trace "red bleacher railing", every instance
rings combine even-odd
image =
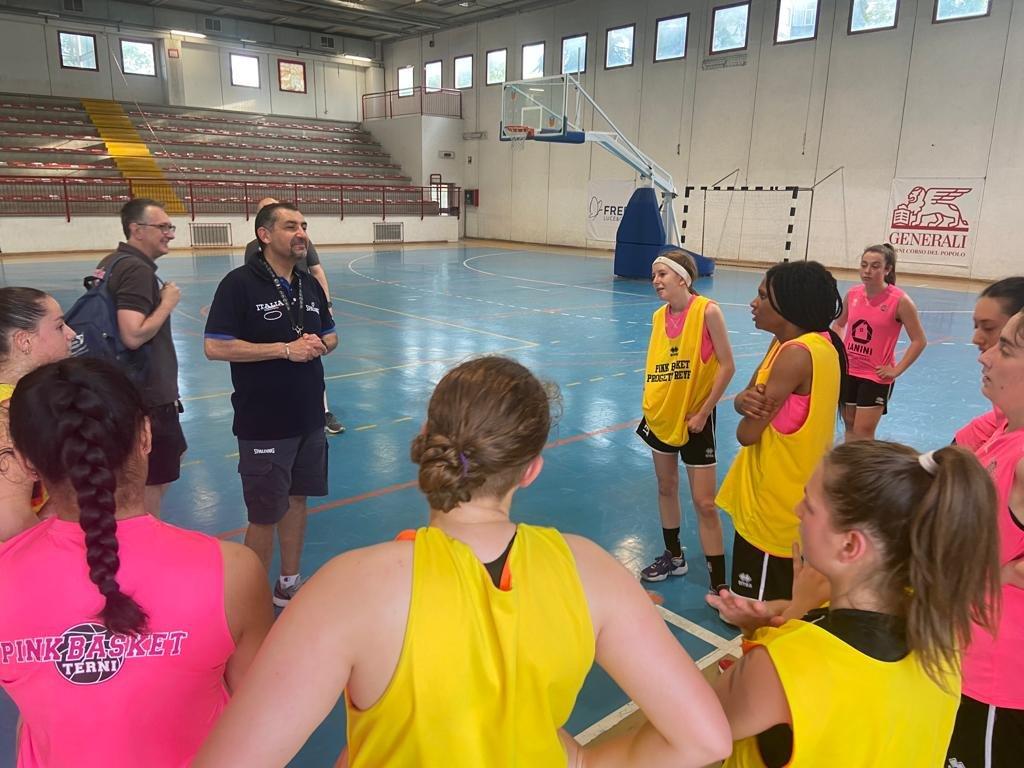
[[[461,188],[449,183],[433,183],[425,187],[359,184],[333,184],[136,179],[82,178],[63,176],[59,177],[0,177],[0,216],[64,216],[68,222],[75,216],[116,215],[125,202],[137,196],[165,198],[169,190],[194,222],[197,215],[244,215],[247,220],[255,214],[258,200],[267,197],[293,202],[307,215],[337,215],[344,220],[346,215],[395,216],[460,216]],[[172,202],[168,210],[173,215],[180,215]]]
[[[462,118],[462,91],[454,89],[434,89],[418,86],[410,88],[392,90],[376,93],[364,94],[362,98],[362,110],[363,120],[404,116],[417,114],[456,118]]]

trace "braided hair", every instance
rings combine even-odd
[[[146,411],[139,391],[116,365],[95,358],[73,358],[42,366],[21,379],[10,401],[10,431],[15,448],[32,464],[48,487],[55,488],[67,480],[76,493],[81,527],[85,533],[86,555],[90,578],[106,601],[100,616],[107,629],[120,635],[144,632],[149,618],[132,597],[122,592],[116,576],[120,566],[115,503],[118,479],[137,446]]]
[[[778,263],[768,270],[765,277],[765,286],[771,306],[784,319],[806,332],[827,332],[832,343],[838,354],[841,377],[845,378],[847,371],[847,356],[842,339],[832,330],[831,325],[842,313],[843,301],[835,278],[824,266],[815,261]],[[838,406],[842,407],[842,393],[840,393]]]

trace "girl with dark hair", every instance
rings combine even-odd
[[[69,766],[92,768],[187,765],[239,682],[272,622],[270,594],[261,564],[248,548],[166,524],[145,513],[144,493],[151,437],[141,395],[118,367],[98,359],[77,358],[42,366],[22,379],[11,400],[10,430],[19,459],[46,484],[54,516],[0,545],[0,586],[4,595],[0,616],[0,682],[19,708],[22,720],[18,743],[18,767]]]
[[[276,624],[247,679],[199,755],[194,767],[249,766],[285,766],[345,692],[349,749],[338,765],[533,768],[576,766],[703,766],[728,754],[729,728],[712,692],[634,578],[608,554],[586,539],[509,520],[512,497],[538,477],[551,421],[549,392],[526,368],[507,358],[485,357],[457,366],[436,385],[422,432],[413,441],[411,455],[430,508],[430,525],[398,536],[399,540],[345,553],[328,563],[305,585]],[[649,717],[645,726],[594,746],[581,747],[562,729],[595,658]],[[288,717],[281,717],[281,702],[288,699]]]
[[[2,287],[0,291],[0,543],[34,524],[46,498],[42,485],[14,458],[8,428],[8,402],[17,384],[24,375],[44,364],[67,357],[74,337],[74,331],[65,324],[61,308],[53,298],[42,291],[25,287]]]
[[[746,653],[714,684],[737,742],[725,768],[861,768],[868,766],[935,768],[943,764],[955,717],[960,688],[960,654],[974,626],[994,628],[999,581],[996,495],[987,473],[969,451],[951,446],[926,455],[896,443],[857,441],[836,447],[814,471],[798,509],[804,564],[795,546],[793,598],[778,615],[769,606],[727,594],[707,598],[727,620],[742,628],[748,641]],[[828,608],[820,609],[822,579],[831,598]],[[966,762],[968,768],[982,768],[983,762]]]
[[[973,315],[974,332],[972,340],[982,354],[997,345],[1002,330],[1011,317],[1024,309],[1024,276],[1006,278],[991,284],[982,291],[976,303]],[[960,429],[955,436],[955,443],[975,450],[996,432],[1006,429],[1006,418],[996,405],[991,410],[979,416]]]
[[[889,243],[867,247],[861,257],[860,272],[862,284],[851,288],[847,294],[843,312],[833,326],[841,336],[845,332],[845,344],[849,369],[843,380],[843,416],[846,440],[873,439],[881,416],[886,413],[895,380],[913,364],[927,346],[927,340],[915,305],[908,295],[895,285],[896,252]],[[906,330],[911,343],[897,363],[894,352],[902,328]]]
[[[841,340],[829,327],[843,309],[835,278],[818,262],[785,262],[769,268],[751,305],[755,327],[775,335],[767,353],[745,389],[736,396],[735,408],[741,417],[736,436],[742,446],[722,485],[715,502],[732,516],[735,529],[731,588],[737,595],[762,600],[789,598],[791,587],[791,548],[798,539],[798,520],[794,512],[810,474],[833,443],[841,377],[845,372],[845,356]]]
[[[654,313],[645,369],[642,419],[636,433],[651,448],[658,489],[658,501],[665,551],[640,573],[642,580],[656,582],[687,573],[688,567],[680,540],[679,461],[685,465],[697,519],[699,536],[713,593],[727,581],[721,520],[715,502],[716,480],[716,406],[736,371],[723,313],[717,304],[693,291],[692,285],[697,277],[697,269],[691,254],[677,247],[665,247],[652,264],[652,282],[663,304]]]
[[[950,765],[961,765],[967,768],[1007,768],[1020,765],[1024,747],[1024,310],[1009,319],[1000,332],[998,342],[981,353],[982,393],[991,401],[1000,419],[991,428],[991,432],[969,448],[991,475],[998,497],[999,562],[1001,566],[1001,612],[994,636],[984,630],[984,625],[975,627],[964,657],[962,697],[948,756]],[[970,564],[970,555],[956,565],[957,571]]]

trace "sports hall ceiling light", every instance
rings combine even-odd
[[[362,62],[372,62],[374,59],[367,57],[358,55],[348,54],[343,54],[342,57],[350,60]]]
[[[207,38],[205,34],[193,32],[178,30],[170,30],[170,34],[185,37],[204,39]]]

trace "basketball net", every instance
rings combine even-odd
[[[535,132],[533,128],[523,125],[504,125],[506,136],[511,144],[511,148],[513,152],[519,153],[525,150],[526,142],[534,136]]]

